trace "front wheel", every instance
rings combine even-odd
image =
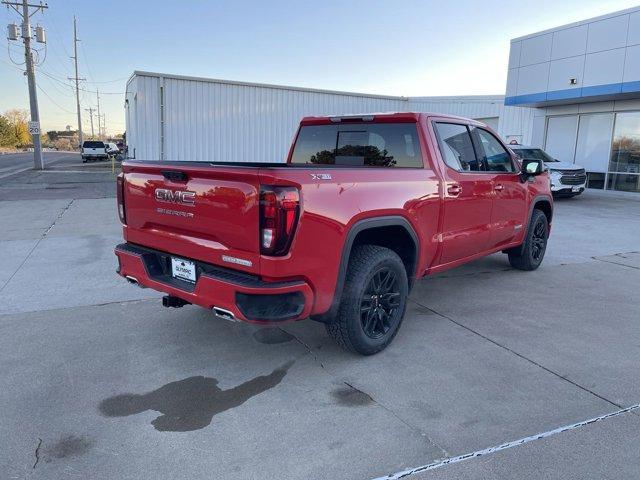
[[[328,333],[345,349],[363,355],[372,355],[386,348],[394,338],[401,324],[405,312],[408,293],[408,278],[403,262],[395,252],[387,248],[373,245],[363,245],[355,248],[350,257],[345,283],[336,317],[325,325]]]
[[[541,210],[535,209],[532,215],[525,239],[523,247],[514,249],[508,253],[509,261],[512,267],[521,270],[529,271],[537,269],[542,262],[546,249],[549,230],[547,217]]]

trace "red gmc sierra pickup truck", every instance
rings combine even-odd
[[[405,313],[409,291],[415,280],[502,250],[513,267],[523,270],[537,269],[544,256],[554,209],[549,178],[541,160],[524,159],[520,162],[491,129],[475,120],[420,112],[331,117],[307,117],[302,120],[285,164],[151,161],[126,161],[117,180],[117,201],[125,241],[114,249],[119,261],[118,273],[134,284],[167,293],[162,304],[173,308],[192,303],[211,310],[220,317],[266,325],[309,318],[325,323],[327,332],[344,348],[366,356],[381,351],[394,339]]]

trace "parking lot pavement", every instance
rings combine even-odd
[[[275,479],[374,478],[492,447],[576,423],[578,428],[480,457],[417,474],[414,478],[638,478],[638,409],[586,425],[579,423],[639,403],[640,313],[636,294],[640,275],[640,201],[589,191],[583,197],[557,203],[548,256],[540,270],[528,273],[511,270],[501,254],[417,283],[403,326],[391,347],[374,357],[357,357],[340,350],[325,334],[322,325],[309,321],[268,329],[222,321],[200,308],[163,309],[155,292],[132,287],[115,275],[116,261],[111,249],[121,238],[113,197],[105,196],[114,178],[99,172],[99,186],[85,185],[64,173],[55,177],[73,187],[49,200],[1,201],[0,215],[11,220],[9,230],[0,231],[0,248],[7,253],[0,276],[2,303],[0,307],[0,470],[2,478],[256,478]]]
[[[636,415],[628,413],[608,420],[535,442],[528,443],[517,448],[502,451],[467,462],[463,462],[423,474],[422,478],[428,478],[434,480],[466,480],[511,479],[531,480],[550,479],[576,480],[595,479],[636,479],[640,470],[640,458],[637,441],[640,418]]]
[[[34,154],[31,152],[22,153],[0,154],[0,179],[13,175],[18,172],[22,172],[32,169],[34,164]],[[79,153],[69,152],[43,152],[43,161],[45,168],[57,167],[74,163],[81,161]]]
[[[12,174],[0,175],[0,201],[28,201],[36,199],[75,199],[115,197],[115,183],[113,179],[112,169],[114,165],[110,162],[95,162],[83,164],[79,154],[63,154],[54,162],[48,164],[45,170],[39,171],[27,170]]]

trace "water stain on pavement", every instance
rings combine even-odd
[[[219,388],[217,379],[203,376],[195,376],[169,383],[151,392],[143,394],[123,394],[104,399],[98,407],[102,414],[108,417],[119,417],[132,415],[151,410],[163,413],[151,422],[155,429],[159,431],[182,432],[201,429],[209,425],[215,415],[241,405],[251,398],[273,388],[280,383],[294,362],[290,361],[274,370],[268,375],[259,376],[225,391]]]
[[[333,397],[337,400],[340,405],[351,407],[358,407],[371,405],[375,402],[370,395],[360,390],[345,382],[344,385],[335,389],[331,392]]]
[[[52,445],[43,447],[43,457],[46,462],[50,462],[54,459],[61,459],[69,457],[82,455],[92,448],[94,444],[93,440],[88,437],[69,435],[62,438]]]
[[[278,328],[261,328],[253,334],[253,338],[258,342],[264,344],[276,344],[289,342],[293,340],[294,336],[285,331]]]

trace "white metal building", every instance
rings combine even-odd
[[[507,106],[501,119],[503,136],[509,135],[504,129],[518,130],[507,116],[513,114],[511,106],[528,107],[518,109],[524,120],[521,126],[523,141],[542,147],[553,156],[562,160],[586,166],[589,187],[640,192],[640,6],[625,10],[517,38],[511,41],[508,77],[505,102]]]
[[[479,119],[498,129],[500,114],[504,108],[504,96],[424,97],[407,98],[229,81],[136,71],[127,84],[125,106],[129,155],[141,160],[228,161],[284,162],[299,121],[303,116],[398,111],[434,111]]]

